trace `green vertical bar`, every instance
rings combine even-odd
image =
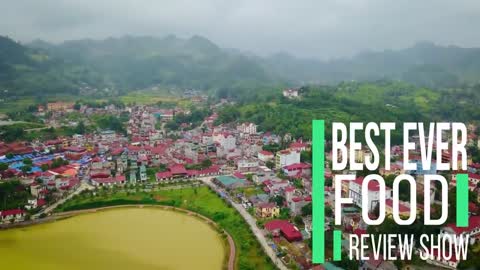
[[[325,133],[324,131],[325,127],[324,120],[313,120],[312,137],[313,178],[312,179],[312,210],[313,214],[312,221],[312,262],[316,264],[323,263],[325,262],[325,240],[324,219],[325,221],[324,212],[324,184],[325,180],[324,167],[324,151]]]
[[[334,249],[333,260],[336,261],[341,261],[341,257],[342,257],[341,253],[342,249],[342,231],[338,230],[334,230],[334,240],[333,245]]]
[[[469,192],[468,187],[469,183],[467,174],[457,174],[456,179],[457,184],[456,185],[456,227],[468,227],[468,210]]]

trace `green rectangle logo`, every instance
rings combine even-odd
[[[324,213],[325,209],[324,202],[324,192],[325,174],[324,170],[325,160],[324,152],[325,134],[325,125],[324,120],[313,120],[312,127],[312,165],[313,169],[312,184],[312,249],[312,262],[316,264],[325,263],[325,235],[324,224],[325,218]]]
[[[342,249],[342,231],[338,230],[334,230],[333,240],[334,238],[333,247],[334,248],[333,259],[335,261],[341,261],[342,253],[341,255]]]
[[[469,185],[468,174],[457,174],[456,179],[457,184],[456,185],[456,227],[468,227],[469,219],[469,209],[468,205],[469,201],[469,191],[468,187]]]

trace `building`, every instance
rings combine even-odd
[[[480,175],[475,173],[468,172],[468,177],[469,183],[471,183],[476,186],[480,181]],[[452,181],[455,181],[456,183],[456,175],[458,174],[452,174]]]
[[[252,123],[242,123],[242,124],[237,126],[237,130],[241,132],[241,133],[248,134],[257,134],[257,125],[256,125]]]
[[[213,138],[214,142],[227,151],[228,151],[232,150],[236,148],[236,138],[231,134],[224,132],[220,132],[222,133],[217,133],[213,134]]]
[[[147,170],[145,166],[143,165],[141,165],[139,170],[140,174],[140,181],[144,182],[147,181],[148,176],[147,175]]]
[[[285,89],[283,92],[283,96],[290,99],[297,98],[299,97],[299,93],[298,89]]]
[[[369,259],[364,261],[362,266],[361,269],[364,270],[375,270],[379,269],[386,270],[397,270],[398,268],[390,261],[386,261],[381,258],[377,259],[376,260],[372,254],[369,254]]]
[[[169,121],[173,119],[175,115],[175,111],[173,110],[160,110],[154,113],[153,113],[154,115],[157,119],[161,119],[163,121]]]
[[[358,177],[353,181],[349,181],[349,197],[353,199],[353,203],[358,206],[362,208],[362,184],[364,180],[364,177]],[[379,200],[379,196],[380,188],[378,182],[373,180],[368,183],[368,210],[373,211],[378,204]],[[386,186],[385,197],[386,200],[391,199],[392,195],[392,190]]]
[[[448,260],[437,251],[439,250],[434,250],[429,258],[427,258],[426,263],[437,266],[441,266],[441,268],[445,268],[454,270],[457,269],[458,265],[461,259],[457,257],[454,251],[452,255],[451,253],[451,258]],[[445,256],[449,256],[448,251],[445,255]]]
[[[297,197],[292,197],[291,200],[287,200],[288,205],[292,214],[293,215],[297,215],[301,213],[301,209],[306,205],[311,203],[312,201],[311,196],[302,197],[300,196],[295,196]]]
[[[166,181],[173,180],[176,178],[192,178],[197,177],[212,176],[220,174],[220,167],[215,165],[209,167],[204,169],[198,170],[186,170],[181,163],[171,166],[165,171],[161,172],[157,172],[155,175],[157,181]]]
[[[237,162],[237,166],[238,170],[242,172],[246,172],[251,171],[257,168],[258,168],[259,164],[258,162],[259,161],[242,159]]]
[[[230,176],[219,176],[214,179],[214,183],[224,188],[229,189],[233,189],[247,186],[247,181],[244,179],[239,178]]]
[[[73,147],[68,147],[64,149],[65,151],[65,157],[67,157],[69,159],[75,160],[79,160],[87,153],[87,149],[83,147],[77,147],[71,146]]]
[[[294,177],[309,176],[311,175],[312,166],[310,164],[302,163],[296,163],[286,166],[284,166],[283,169],[284,173],[290,177]]]
[[[421,175],[425,175],[429,174],[432,175],[437,174],[436,163],[435,161],[432,161],[429,169],[423,168],[423,163],[420,156],[414,156],[408,161],[411,163],[412,163],[416,164],[416,168],[418,169],[411,171],[407,172],[408,174]]]
[[[136,170],[130,170],[129,181],[130,183],[135,184],[136,184],[137,180],[137,174]]]
[[[271,196],[279,195],[283,193],[285,188],[289,187],[289,181],[276,178],[272,178],[274,179],[269,179],[262,182],[263,186],[264,184],[263,191]]]
[[[293,151],[299,151],[299,152],[308,150],[308,145],[300,141],[297,141],[290,144],[289,149]]]
[[[274,154],[273,153],[268,151],[263,150],[258,152],[257,156],[260,161],[267,162],[273,159],[274,158]]]
[[[126,177],[123,175],[118,175],[120,176],[113,177],[99,178],[95,178],[91,179],[91,182],[93,186],[109,186],[122,185],[126,183]]]
[[[274,218],[279,216],[280,214],[280,208],[275,205],[277,204],[273,203],[266,202],[264,203],[260,203],[255,207],[256,216],[262,218]]]
[[[367,158],[371,156],[371,154],[370,150],[366,149],[360,149],[355,151],[355,161],[359,163],[364,163]]]
[[[68,110],[73,109],[74,103],[72,102],[64,102],[58,101],[56,102],[49,102],[47,105],[47,110],[50,111],[64,111]]]
[[[10,210],[6,210],[0,211],[0,221],[4,222],[8,222],[13,220],[16,221],[22,221],[26,215],[26,211],[25,211],[21,209],[12,209]]]
[[[278,170],[286,166],[288,166],[296,163],[300,163],[300,152],[296,151],[287,150],[283,150],[276,153],[275,162],[275,166]]]
[[[470,191],[474,191],[476,188],[480,180],[480,175],[473,173],[468,173],[468,188]],[[454,187],[457,185],[457,181],[456,178],[457,174],[452,174],[452,179],[449,184],[450,185]]]
[[[265,225],[265,229],[267,230],[271,233],[273,237],[279,237],[280,235],[284,237],[287,241],[292,242],[297,241],[301,241],[303,237],[302,236],[301,232],[292,224],[285,220],[274,220],[267,222]]]

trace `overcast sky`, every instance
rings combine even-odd
[[[0,35],[7,35],[17,40],[28,41],[37,38],[55,42],[72,39],[118,37],[126,34],[164,36],[170,34],[187,37],[195,34],[205,36],[222,47],[234,48],[251,51],[263,55],[283,51],[300,56],[312,56],[320,58],[331,58],[351,55],[365,49],[382,50],[408,47],[418,41],[428,40],[443,45],[453,44],[465,47],[480,47],[480,0],[168,0],[0,0]]]

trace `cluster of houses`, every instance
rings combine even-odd
[[[123,113],[127,112],[126,108],[114,105],[115,104],[106,104],[103,106],[90,106],[86,104],[78,104],[73,102],[59,101],[51,102],[38,105],[37,110],[34,114],[37,117],[43,119],[44,124],[51,127],[56,127],[67,126],[74,127],[78,125],[80,119],[83,121],[85,125],[91,124],[89,117],[96,115],[110,115],[119,116]],[[79,119],[78,114],[84,116]],[[68,117],[71,115],[75,115],[75,117]]]
[[[305,256],[291,256],[304,269],[312,268],[309,252],[304,240],[311,238],[311,214],[304,211],[312,202],[312,165],[301,158],[304,151],[311,151],[311,144],[300,139],[293,139],[290,135],[280,136],[267,132],[260,132],[256,124],[247,122],[234,124],[214,125],[218,115],[214,112],[206,117],[199,127],[175,131],[174,135],[164,128],[164,123],[173,119],[177,113],[189,114],[185,109],[160,109],[153,106],[134,106],[121,109],[129,113],[130,117],[126,125],[127,136],[108,130],[45,141],[0,143],[0,163],[8,163],[8,168],[0,172],[0,182],[14,178],[19,179],[23,185],[29,188],[31,195],[26,203],[17,208],[0,211],[0,222],[22,221],[29,211],[45,207],[52,196],[59,198],[79,187],[83,183],[97,187],[108,187],[150,182],[163,183],[205,177],[214,178],[213,182],[229,193],[245,207],[249,209],[253,217],[260,221],[264,230],[277,245],[285,241],[291,244],[287,248],[299,248],[293,253]],[[360,211],[362,196],[361,188],[364,178],[360,176],[354,180],[343,183],[341,187],[343,195],[353,198],[353,204],[342,209],[342,231],[346,234],[366,234],[367,226],[361,219]],[[451,223],[442,228],[442,234],[471,234],[472,244],[480,237],[480,223],[477,204],[471,203],[469,227],[459,228]],[[380,170],[380,174],[385,175],[407,173],[416,175],[417,183],[422,185],[422,175],[436,173],[435,166],[425,171],[419,165],[416,171],[404,172],[401,165],[401,147],[393,146],[391,150],[393,159],[390,171]],[[476,191],[479,195],[480,165],[469,161],[468,172],[453,172],[450,187],[456,186],[456,173],[469,173],[470,191]],[[379,202],[379,185],[373,181],[368,186],[368,208],[372,213]],[[364,263],[365,269],[397,269],[391,262],[370,260]],[[60,113],[71,109],[72,103],[49,103],[47,110]],[[326,205],[333,209],[334,186],[326,186]],[[455,269],[459,261],[444,261],[433,259],[429,263]],[[355,153],[356,162],[362,162],[371,154],[366,148]],[[393,207],[391,190],[386,190],[386,210],[389,215]],[[297,89],[286,89],[283,94],[288,98],[297,98],[299,94]],[[406,202],[400,202],[400,214],[409,215],[410,205]],[[270,144],[285,146],[277,151],[268,151]],[[410,160],[421,165],[420,158],[413,153]],[[451,162],[451,154],[444,152],[441,159]],[[21,170],[27,160],[32,163],[29,171]],[[335,173],[326,168],[326,179],[332,179]],[[476,145],[475,137],[469,135],[469,144]],[[325,229],[331,230],[330,223],[326,222]],[[433,201],[436,191],[434,187],[431,192]],[[327,155],[327,163],[331,161],[332,154]],[[188,127],[190,123],[181,123]],[[287,210],[289,215],[282,215]]]
[[[251,208],[254,217],[262,220],[274,222],[265,227],[265,233],[271,233],[275,239],[284,238],[288,241],[297,242],[309,238],[310,227],[306,225],[306,230],[297,228],[290,220],[280,220],[281,209],[289,209],[291,216],[300,215],[303,207],[311,202],[311,164],[301,161],[301,152],[310,150],[310,144],[294,140],[287,136],[282,137],[268,132],[259,132],[256,123],[240,123],[236,125],[214,125],[217,115],[213,113],[205,118],[201,126],[188,130],[176,131],[174,139],[161,124],[172,120],[179,111],[186,114],[190,112],[179,109],[159,109],[152,106],[134,106],[123,109],[131,115],[126,125],[127,136],[108,130],[45,141],[0,143],[0,163],[8,163],[8,169],[1,172],[2,182],[13,178],[20,179],[22,184],[29,188],[31,194],[27,202],[16,209],[7,209],[1,212],[2,222],[21,221],[31,211],[42,209],[50,202],[52,196],[58,199],[75,190],[83,183],[96,187],[108,187],[150,182],[160,183],[191,179],[199,177],[213,177],[216,183],[231,192],[251,187],[259,187],[260,192],[252,195],[243,194],[238,198],[246,208]],[[62,113],[71,110],[73,104],[49,104],[48,110]],[[283,143],[288,147],[276,152],[265,151],[263,145]],[[28,158],[32,162],[30,171],[22,171],[23,162]],[[281,205],[272,200],[279,196],[285,198]],[[294,179],[302,184],[294,186]]]

